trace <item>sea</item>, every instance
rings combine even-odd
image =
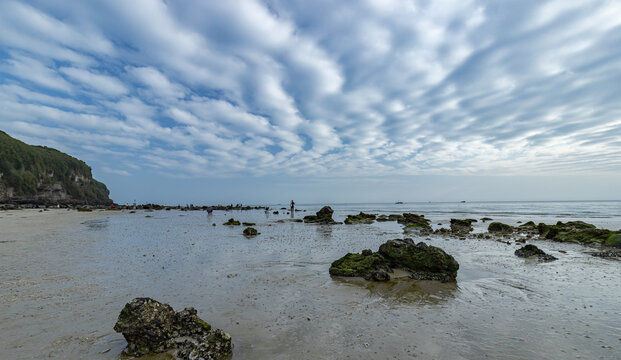
[[[334,220],[342,222],[348,214],[367,213],[379,214],[418,213],[431,220],[433,228],[449,227],[450,218],[475,218],[474,233],[485,232],[489,223],[481,221],[484,216],[513,226],[529,221],[552,224],[558,221],[581,220],[606,229],[621,230],[621,201],[568,201],[560,202],[481,202],[378,204],[298,204],[295,214],[288,213],[288,203],[269,205],[271,210],[227,211],[147,211],[96,211],[86,214],[60,209],[50,211],[66,217],[62,224],[42,221],[33,227],[36,217],[48,214],[24,210],[0,212],[0,359],[131,359],[123,353],[126,343],[122,335],[112,329],[124,304],[136,297],[150,297],[169,304],[176,310],[194,306],[205,321],[231,334],[234,346],[232,359],[619,359],[621,352],[621,260],[590,256],[600,248],[541,240],[528,240],[559,260],[548,262],[515,257],[514,251],[523,245],[508,239],[463,238],[404,233],[401,225],[393,222],[353,225],[318,225],[291,221],[314,213],[326,205],[334,209]],[[344,255],[377,248],[387,240],[405,237],[442,248],[460,263],[456,283],[428,281],[394,280],[384,283],[329,276],[330,263]],[[222,226],[229,218],[253,224],[260,234],[255,237],[243,237],[244,226]],[[169,359],[171,355],[161,354],[142,359]]]

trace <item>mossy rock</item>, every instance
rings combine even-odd
[[[411,213],[405,213],[396,221],[399,223],[405,225],[405,229],[418,229],[431,231],[432,229],[430,225],[430,220],[424,218],[424,215],[420,215]]]
[[[344,222],[344,223],[349,225],[354,224],[369,224],[373,223],[376,218],[376,215],[372,214],[366,214],[362,212],[361,212],[357,215],[348,215]]]
[[[610,234],[609,238],[606,240],[604,244],[608,246],[610,246],[621,247],[621,233],[617,232],[615,233]]]
[[[376,221],[380,222],[397,221],[401,218],[402,218],[402,215],[398,214],[393,214],[387,215],[383,214],[376,217]]]
[[[330,224],[336,224],[332,217],[333,211],[329,206],[325,206],[317,212],[316,215],[311,215],[305,216],[303,221],[306,223]]]
[[[227,222],[223,223],[223,225],[236,226],[238,226],[242,224],[239,221],[235,220],[232,218],[230,218]]]
[[[428,245],[423,242],[416,244],[410,239],[405,239],[400,239],[390,240],[380,246],[378,253],[386,260],[391,268],[399,268],[410,271],[416,279],[422,279],[448,281],[455,281],[459,265],[455,259],[440,248]]]
[[[508,234],[512,233],[514,229],[513,228],[512,226],[499,222],[492,222],[488,227],[488,232],[490,232]]]
[[[333,262],[329,270],[330,275],[353,277],[364,277],[376,271],[381,270],[389,272],[393,272],[392,271],[383,258],[378,253],[373,253],[370,251],[363,251],[363,254],[356,254],[348,253],[343,257]]]
[[[536,246],[531,244],[528,244],[515,251],[514,254],[519,257],[526,258],[535,256],[541,260],[549,261],[553,260],[557,260],[557,258],[551,255],[547,254]]]
[[[242,225],[245,226],[252,226],[256,225],[256,223],[246,222],[242,222]]]
[[[614,244],[616,240],[614,236],[617,232],[604,229],[597,229],[594,225],[579,221],[573,221],[565,223],[559,221],[554,225],[548,225],[541,222],[537,227],[540,237],[553,241],[577,243],[595,243],[615,246]]]
[[[478,221],[475,219],[456,219],[452,218],[451,220],[450,218],[450,223],[451,231],[457,233],[468,233],[472,231],[473,230],[472,223]]]
[[[525,223],[518,226],[518,228],[523,229],[536,229],[537,227],[537,223],[536,225],[533,221],[529,221]]]
[[[243,235],[248,236],[254,236],[258,235],[258,231],[254,228],[250,227],[248,227],[243,230]]]

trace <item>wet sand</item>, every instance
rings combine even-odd
[[[172,305],[177,311],[192,305],[207,322],[232,334],[234,346],[233,359],[477,359],[584,358],[615,359],[621,349],[621,311],[618,307],[621,261],[591,257],[584,246],[536,241],[537,246],[560,259],[549,264],[515,257],[512,252],[520,246],[488,240],[461,240],[437,237],[414,238],[443,248],[460,262],[457,283],[399,280],[386,283],[372,283],[352,278],[331,278],[328,273],[330,263],[345,253],[376,248],[387,239],[403,237],[401,226],[395,223],[323,226],[284,221],[288,215],[267,216],[261,211],[202,212],[160,211],[78,213],[60,209],[43,212],[28,210],[0,212],[0,334],[0,358],[15,359],[63,358],[72,359],[119,359],[126,341],[111,329],[123,305],[134,297],[148,296]],[[220,226],[230,217],[255,223],[261,235],[250,239],[241,235],[243,227]],[[433,218],[435,224],[449,219]]]

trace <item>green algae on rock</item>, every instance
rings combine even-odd
[[[450,222],[451,231],[455,233],[467,234],[473,230],[472,223],[478,221],[475,219],[456,219],[452,218],[451,217]]]
[[[248,227],[243,230],[243,235],[248,236],[254,236],[258,235],[258,231],[254,228],[250,227]]]
[[[580,221],[572,221],[564,223],[559,221],[554,225],[549,225],[541,223],[537,226],[540,237],[554,241],[562,242],[583,243],[594,243],[612,246],[617,246],[621,245],[621,237],[619,232],[603,229],[597,229],[594,225]]]
[[[252,226],[256,225],[256,223],[246,222],[242,222],[242,225],[247,226]]]
[[[307,223],[331,224],[337,224],[332,217],[333,211],[330,206],[325,206],[319,210],[315,215],[309,215],[304,217],[304,222]]]
[[[348,215],[344,222],[344,223],[349,225],[354,224],[371,224],[376,219],[376,215],[372,214],[366,214],[362,212],[361,212],[357,215]]]
[[[227,222],[223,223],[223,225],[237,226],[241,225],[240,221],[234,220],[234,218],[230,218]]]
[[[383,215],[379,215],[376,219],[376,221],[380,222],[397,221],[403,216],[399,214],[392,214],[388,215],[382,214]]]
[[[420,215],[411,213],[405,213],[400,217],[398,218],[397,222],[404,225],[406,230],[411,229],[417,229],[422,230],[431,231],[432,229],[430,225],[430,220],[424,218],[424,215]]]
[[[557,258],[544,252],[544,251],[540,249],[536,246],[531,244],[528,244],[515,251],[514,254],[519,257],[525,258],[532,257],[536,256],[538,259],[548,261],[557,260]]]
[[[514,228],[511,226],[503,223],[497,222],[493,222],[489,224],[488,228],[488,232],[493,232],[498,233],[509,234],[513,232]]]
[[[331,275],[364,277],[368,280],[387,280],[385,275],[377,272],[382,271],[391,274],[395,268],[407,271],[412,279],[423,280],[455,281],[459,265],[455,259],[438,247],[430,246],[422,242],[415,244],[411,238],[390,240],[380,246],[378,253],[370,250],[365,250],[360,254],[354,254],[350,253],[332,263],[329,271]]]
[[[135,298],[123,308],[114,327],[114,331],[122,333],[128,343],[126,351],[130,356],[140,356],[151,353],[162,353],[174,349],[174,357],[181,359],[222,359],[230,355],[232,349],[231,336],[218,329],[214,330],[209,324],[197,316],[197,311],[193,308],[188,308],[176,313],[171,306],[149,298]]]

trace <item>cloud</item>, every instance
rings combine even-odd
[[[245,0],[232,2],[98,1],[75,1],[65,3],[4,1],[0,6],[0,127],[16,136],[61,145],[92,157],[108,172],[130,176],[147,168],[168,176],[208,177],[282,175],[364,177],[372,175],[458,174],[521,175],[592,173],[619,175],[620,168],[621,60],[621,8],[616,2],[508,1],[499,6],[496,2],[475,0],[330,2],[326,1]]]

